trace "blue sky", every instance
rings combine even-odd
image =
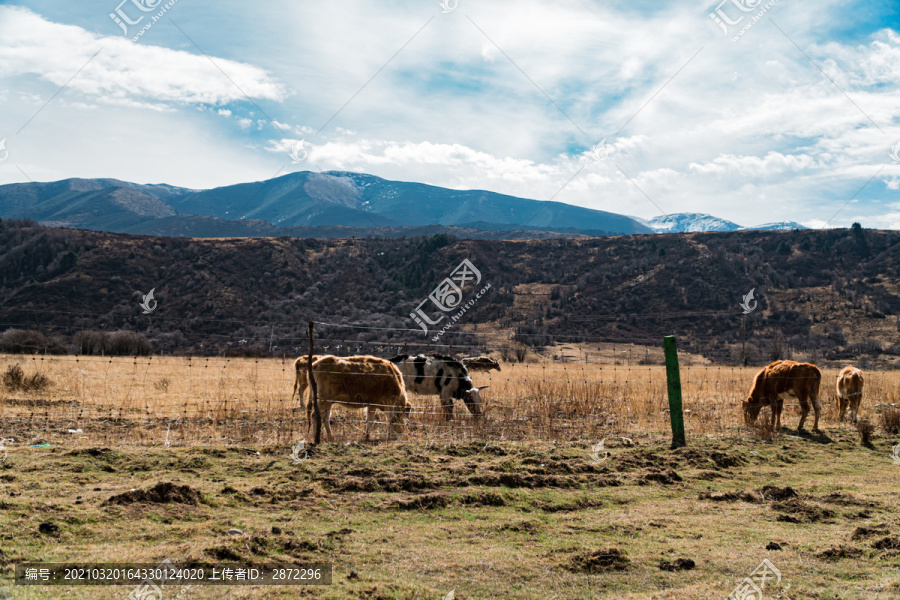
[[[269,1],[262,5],[231,0],[40,1],[0,2],[0,136],[9,154],[0,164],[0,183],[98,176],[199,188],[259,180],[298,170],[349,170],[455,188],[482,189],[651,218],[663,212],[706,212],[747,225],[793,219],[813,227],[850,225],[900,229],[900,15],[893,2],[730,0],[725,2],[447,1],[448,13],[435,1]],[[289,153],[302,139],[307,158],[293,165]],[[133,21],[126,36],[110,15]],[[164,9],[164,15],[134,41],[143,26]]]

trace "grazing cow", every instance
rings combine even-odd
[[[454,398],[463,400],[469,412],[477,417],[483,416],[483,406],[481,390],[490,386],[474,387],[465,365],[452,357],[436,354],[426,356],[422,354],[414,356],[403,354],[389,359],[400,368],[407,389],[418,394],[429,395],[439,395],[443,413],[447,421],[452,419]]]
[[[818,431],[820,408],[818,394],[821,377],[821,372],[815,365],[787,360],[773,362],[761,370],[756,376],[748,398],[742,403],[745,420],[749,425],[755,422],[762,407],[770,405],[772,412],[772,427],[780,431],[783,402],[788,397],[798,398],[801,409],[801,415],[798,431],[802,430],[809,411],[809,403],[811,399],[815,413],[813,431]]]
[[[338,404],[356,410],[365,408],[367,412],[365,439],[369,439],[370,427],[375,418],[375,410],[381,410],[389,416],[389,434],[404,430],[404,421],[411,411],[401,373],[392,362],[372,356],[359,356],[343,358],[325,355],[313,362],[313,374],[317,387],[317,395],[321,418],[328,437],[333,438],[330,426],[330,415],[332,406]],[[311,425],[313,406],[308,378],[299,374],[306,371],[298,368],[298,376],[295,384],[307,399],[307,419]],[[305,360],[302,356],[300,360],[305,369]]]
[[[839,421],[843,421],[844,415],[849,406],[851,422],[856,425],[857,421],[858,413],[862,398],[864,381],[862,371],[851,366],[846,366],[839,374],[837,380],[837,392],[839,416]]]
[[[499,361],[483,356],[464,358],[461,361],[466,367],[469,372],[476,371],[489,371],[494,369],[501,372]]]

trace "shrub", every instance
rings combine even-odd
[[[51,341],[41,333],[37,331],[16,329],[7,329],[0,337],[0,346],[2,346],[4,352],[18,354],[36,354],[40,353],[59,354],[67,354],[65,346],[56,340]]]
[[[92,355],[129,356],[141,356],[153,354],[153,345],[143,334],[132,331],[101,332],[97,331],[82,331],[75,335],[74,341],[81,354]]]
[[[900,408],[890,407],[888,409],[881,413],[880,418],[882,427],[886,433],[893,435],[900,433]]]
[[[29,376],[25,376],[23,369],[17,364],[8,367],[2,378],[4,386],[11,391],[41,391],[52,385],[52,381],[45,375],[41,373],[35,373]]]
[[[151,342],[138,332],[128,331],[117,331],[108,335],[108,353],[111,355],[143,356],[152,354],[153,348]]]
[[[859,421],[857,425],[857,429],[861,437],[861,443],[866,446],[871,445],[871,436],[875,429],[874,425],[869,420],[864,418]]]

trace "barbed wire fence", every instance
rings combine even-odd
[[[295,383],[294,359],[307,353],[300,351],[276,358],[169,356],[112,357],[87,355],[0,355],[0,374],[18,365],[25,377],[43,376],[52,383],[32,389],[11,389],[8,385],[0,406],[2,437],[27,445],[50,443],[72,446],[287,446],[310,436],[304,402],[291,394]],[[396,439],[419,441],[589,441],[615,437],[669,439],[670,417],[661,347],[634,358],[626,347],[612,346],[585,351],[580,360],[503,360],[501,371],[471,372],[475,386],[484,386],[484,418],[475,418],[457,401],[454,419],[445,422],[438,396],[411,395],[412,408],[406,433]],[[759,368],[682,363],[683,411],[688,440],[701,436],[738,438],[754,434],[742,421],[741,406]],[[396,340],[371,342],[333,333],[336,328],[368,328],[360,325],[318,323],[325,335],[315,335],[315,353],[341,356],[369,354],[386,358],[400,353],[437,352],[471,356],[503,350],[502,337],[486,333],[469,346],[430,345],[414,338],[409,329],[393,329]],[[897,405],[900,400],[900,376],[891,371],[867,371],[863,415],[876,405]],[[335,409],[331,418],[334,442],[361,440],[367,417],[360,411]],[[823,425],[836,424],[834,385],[838,369],[824,369],[819,398],[823,408]],[[379,410],[374,437],[383,441],[387,436],[387,420]],[[783,422],[789,428],[800,403],[786,401]]]

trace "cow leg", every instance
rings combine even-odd
[[[332,432],[330,426],[330,416],[332,405],[330,404],[325,404],[324,406],[320,404],[320,414],[327,437],[328,440],[333,440]]]
[[[844,415],[847,408],[847,399],[843,395],[839,395],[838,400],[839,422],[843,422]]]
[[[442,410],[444,417],[447,422],[451,421],[453,416],[453,399],[450,391],[448,388],[444,388],[441,393],[440,398]]]
[[[811,397],[814,413],[814,418],[813,431],[818,433],[819,429],[818,426],[821,408],[820,403],[816,394],[812,394]]]
[[[771,426],[776,432],[781,430],[781,417],[783,405],[782,399],[777,395],[770,400],[771,420]]]
[[[807,397],[805,395],[798,397],[798,398],[801,409],[801,416],[800,421],[798,427],[798,432],[803,430],[805,421],[806,421],[809,411],[809,402]],[[818,412],[816,412],[817,418],[818,416]]]

